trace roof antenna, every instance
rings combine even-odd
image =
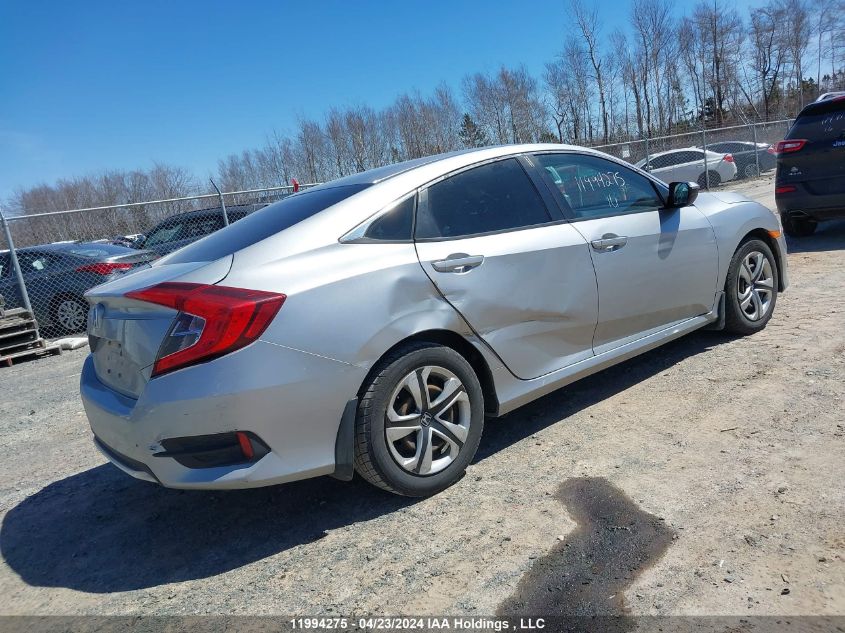
[[[229,220],[227,212],[225,205],[224,198],[222,193],[215,183],[211,177],[209,179],[212,185],[218,194],[222,210],[224,226],[229,226]]]

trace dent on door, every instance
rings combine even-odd
[[[499,356],[512,373],[523,379],[534,378],[592,356],[592,339],[598,314],[596,282],[587,243],[570,225],[560,224],[472,238],[434,242],[417,242],[417,251],[424,270],[443,296]]]

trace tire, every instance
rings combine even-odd
[[[483,429],[484,419],[484,399],[479,380],[469,363],[453,349],[427,342],[418,342],[401,347],[384,359],[373,371],[359,394],[355,439],[355,469],[368,482],[387,491],[410,497],[426,497],[440,492],[460,479],[476,453]],[[443,402],[438,401],[443,389],[450,389],[450,396]],[[419,379],[427,386],[424,399]],[[405,434],[405,428],[414,429]]]
[[[781,221],[784,231],[789,237],[806,237],[811,235],[815,232],[818,225],[817,222],[809,218],[792,216],[787,214],[781,214]]]
[[[775,257],[767,244],[760,239],[752,239],[740,244],[731,261],[725,287],[725,330],[732,333],[743,335],[753,334],[765,328],[774,311],[777,299],[779,278]]]
[[[70,295],[64,295],[55,299],[51,316],[53,327],[62,333],[67,334],[73,334],[85,331],[87,325],[88,305],[86,301],[78,297]]]
[[[750,179],[759,176],[759,171],[757,167],[756,163],[747,163],[743,168],[741,173],[741,177],[746,179]]]
[[[709,183],[710,187],[714,187],[721,184],[721,177],[717,172],[713,171],[709,171]],[[697,182],[701,188],[707,188],[707,177],[705,173],[703,173],[698,177]]]

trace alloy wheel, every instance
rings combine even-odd
[[[751,321],[758,321],[767,315],[771,306],[774,290],[774,277],[771,263],[765,255],[758,251],[752,251],[743,258],[737,280],[737,295],[740,307],[746,318]]]
[[[455,460],[466,442],[471,419],[470,401],[466,389],[460,379],[450,371],[440,366],[424,366],[409,373],[400,381],[389,399],[385,417],[385,438],[392,457],[401,468],[415,475],[432,475],[445,469]]]
[[[83,330],[86,324],[87,316],[87,312],[80,302],[74,299],[64,299],[56,306],[56,318],[59,324],[64,329],[69,332],[78,332]]]
[[[756,163],[750,163],[744,166],[743,173],[745,178],[753,178],[759,176],[759,171],[757,167]]]

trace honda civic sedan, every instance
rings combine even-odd
[[[734,193],[700,193],[695,183],[666,183],[600,152],[560,145],[518,145],[472,150],[424,158],[350,176],[286,198],[155,262],[151,267],[88,291],[90,352],[81,375],[81,394],[97,447],[114,465],[135,477],[175,488],[246,488],[326,475],[350,480],[355,472],[376,486],[403,495],[425,497],[459,480],[481,443],[485,417],[502,415],[558,388],[700,328],[709,327],[746,335],[764,329],[787,282],[786,249],[776,216],[767,208]]]

